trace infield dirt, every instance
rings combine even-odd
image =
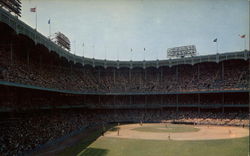
[[[194,127],[199,129],[199,131],[195,132],[182,132],[178,133],[166,132],[145,132],[134,130],[133,129],[140,127],[142,127],[138,124],[130,124],[126,125],[122,125],[118,126],[120,128],[119,133],[119,137],[117,131],[109,131],[105,133],[105,137],[124,138],[138,139],[155,140],[207,140],[228,139],[244,137],[249,135],[249,130],[246,128],[237,127],[225,126],[215,126],[199,125],[195,125]],[[143,126],[152,126],[154,125],[159,126],[159,124],[153,124],[143,124]]]

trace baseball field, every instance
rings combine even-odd
[[[89,135],[76,145],[69,147],[57,154],[60,156],[67,155],[90,156],[211,156],[215,155],[224,156],[247,156],[249,153],[249,129],[240,127],[218,126],[192,125],[166,124],[160,123],[156,123],[152,124],[131,124],[121,125],[110,128],[104,134],[104,136],[100,136],[100,131],[96,131]],[[90,138],[95,138],[94,141]]]

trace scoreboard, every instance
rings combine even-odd
[[[70,51],[70,41],[67,36],[66,37],[63,33],[59,32],[57,32],[53,35],[52,36],[51,40],[57,44],[59,46],[64,49],[68,51]]]
[[[195,45],[189,45],[187,46],[183,46],[179,47],[169,48],[167,50],[167,57],[170,58],[180,58],[189,57],[196,56],[197,54],[196,48]]]
[[[1,7],[8,11],[13,13],[18,16],[21,17],[21,4],[20,0],[0,0],[0,7]]]

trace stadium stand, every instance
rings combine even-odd
[[[0,142],[1,146],[0,153],[4,153],[4,155],[21,155],[25,151],[31,150],[38,146],[56,138],[61,137],[83,127],[88,127],[102,124],[104,122],[137,122],[141,120],[144,122],[168,122],[174,120],[176,122],[193,122],[199,124],[234,125],[243,126],[241,125],[249,126],[248,114],[245,112],[238,113],[232,112],[223,113],[205,112],[200,113],[191,111],[180,111],[180,112],[165,110],[147,110],[147,113],[143,110],[80,110],[62,110],[57,112],[49,111],[29,112],[24,114],[6,115],[1,119],[0,134]]]
[[[249,126],[249,86],[250,72],[249,51],[245,51],[169,60],[143,61],[111,61],[90,59],[72,55],[65,51],[18,19],[0,9],[0,112],[0,146],[0,155],[21,155],[26,152],[34,150],[40,145],[44,144],[83,128],[87,128],[111,122],[191,122],[197,124],[210,124],[244,126]]]
[[[92,68],[91,67],[75,68],[63,67],[59,65],[49,65],[44,62],[40,65],[33,61],[26,62],[25,57],[27,56],[20,56],[13,51],[12,61],[11,62],[10,51],[6,50],[0,52],[1,56],[1,80],[6,81],[48,88],[79,91],[120,92],[174,92],[215,90],[240,90],[248,88],[248,81],[249,77],[248,62],[240,60],[231,60],[220,63],[220,64],[204,62],[194,66],[188,65],[183,65],[172,67],[173,68],[164,67],[157,69],[153,69],[149,68],[145,69],[121,69],[123,70],[112,68],[108,69]],[[222,70],[222,63],[225,69]],[[54,62],[57,60],[53,60],[50,62]]]

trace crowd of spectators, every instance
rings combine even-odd
[[[24,152],[30,151],[38,146],[47,142],[68,134],[73,131],[88,125],[87,121],[83,116],[84,114],[69,112],[64,114],[62,113],[47,113],[37,112],[31,115],[28,113],[23,116],[18,116],[6,118],[2,118],[0,121],[0,155],[9,155],[13,156],[16,155],[20,155]]]
[[[98,96],[92,95],[86,98],[79,96],[66,97],[64,94],[60,100],[56,101],[60,96],[56,94],[52,96],[44,97],[31,96],[23,103],[32,105],[31,101],[41,101],[41,107],[54,105],[61,103],[68,105],[81,105],[85,104],[98,107],[107,106],[111,108],[116,108],[116,106],[122,106],[134,104],[139,106],[145,105],[145,109],[104,110],[68,110],[50,113],[41,111],[34,114],[24,113],[24,115],[17,115],[0,118],[0,155],[19,155],[26,151],[31,151],[40,145],[71,133],[84,127],[90,127],[94,125],[102,125],[103,123],[114,122],[189,122],[199,124],[233,125],[240,126],[249,126],[249,114],[245,112],[222,113],[216,112],[173,111],[157,109],[146,109],[148,106],[186,104],[218,104],[222,103],[229,104],[245,104],[248,99],[244,94],[240,100],[238,94],[224,94],[222,100],[221,96],[213,95],[201,95],[198,100],[197,95],[169,95],[161,96],[157,95],[145,96]],[[179,92],[201,91],[208,90],[234,90],[249,89],[249,62],[242,60],[231,60],[220,63],[202,63],[194,65],[180,65],[172,67],[149,68],[145,69],[137,68],[132,69],[124,68],[117,69],[112,67],[106,69],[98,67],[94,68],[89,66],[80,67],[62,63],[56,65],[43,62],[38,62],[13,54],[11,56],[8,50],[0,49],[0,81],[5,81],[54,89],[89,92]],[[10,96],[0,101],[3,107],[6,103],[11,103],[15,104],[20,101],[13,102],[12,94],[5,93]],[[3,92],[0,96],[6,96]]]
[[[21,155],[24,152],[30,151],[42,144],[44,144],[49,141],[52,141],[82,128],[83,127],[90,127],[96,125],[102,126],[103,123],[114,122],[137,122],[135,123],[146,122],[193,122],[197,124],[209,124],[224,125],[249,126],[249,114],[245,112],[222,113],[216,112],[207,112],[181,111],[177,112],[175,111],[155,109],[157,110],[143,110],[136,109],[138,110],[74,110],[33,112],[18,115],[2,116],[0,122],[0,154],[7,156]]]
[[[99,67],[93,68],[89,66],[81,67],[66,65],[51,64],[29,60],[17,56],[12,59],[8,51],[2,50],[0,52],[0,80],[42,87],[47,88],[51,88],[63,90],[99,92],[165,92],[211,90],[230,90],[249,89],[249,64],[247,61],[239,60],[232,60],[218,64],[216,63],[201,63],[193,66],[189,65],[181,65],[172,67],[150,68],[145,69],[137,68],[132,69],[124,68],[119,69],[111,68],[104,69]]]

